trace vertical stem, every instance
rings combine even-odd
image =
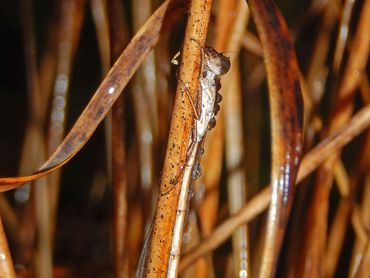
[[[153,225],[153,230],[148,247],[149,254],[145,261],[144,272],[147,276],[158,276],[162,277],[166,275],[169,261],[171,247],[173,244],[173,232],[177,214],[180,190],[185,191],[189,189],[189,184],[185,185],[182,180],[182,171],[187,161],[187,154],[191,132],[194,120],[192,106],[187,94],[184,90],[184,84],[186,84],[189,94],[192,99],[196,99],[201,61],[201,52],[199,45],[203,46],[205,40],[211,9],[212,0],[192,0],[186,31],[179,77],[182,80],[178,84],[174,109],[169,136],[160,189],[161,194],[158,199],[157,208]],[[172,269],[171,275],[177,273],[177,266]],[[180,235],[176,240],[182,240]],[[181,241],[179,245],[181,248]]]
[[[121,95],[113,106],[111,119],[112,135],[111,147],[112,167],[113,196],[114,208],[113,233],[113,242],[115,273],[115,277],[128,277],[129,273],[128,264],[128,257],[125,252],[126,251],[127,217],[127,179],[125,141],[124,131],[125,125],[123,119],[123,96]],[[110,37],[110,42],[111,64],[118,58],[126,42],[123,18],[123,7],[121,1],[113,0],[109,0],[108,5]]]
[[[224,96],[225,114],[225,146],[226,166],[228,173],[227,182],[229,210],[231,214],[237,213],[245,204],[248,192],[245,174],[244,153],[243,128],[242,117],[242,93],[240,76],[238,59],[241,47],[241,43],[249,16],[249,12],[247,4],[242,0],[237,0],[235,10],[238,11],[232,24],[226,45],[226,50],[231,51],[231,59],[233,66],[230,73],[224,79],[224,85],[222,91]],[[243,225],[234,232],[232,240],[233,249],[234,275],[241,277],[251,277],[250,269],[249,244],[248,238],[249,234],[247,225]]]

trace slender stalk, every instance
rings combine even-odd
[[[189,97],[196,99],[198,86],[201,61],[201,49],[198,47],[204,45],[208,23],[210,15],[212,1],[193,0],[191,3],[189,16],[185,36],[179,78],[182,80],[178,84],[176,97],[170,130],[160,188],[160,194],[157,205],[157,210],[155,215],[151,237],[148,246],[148,256],[145,261],[145,264],[141,273],[147,276],[157,275],[162,276],[167,275],[173,278],[177,273],[177,266],[181,243],[184,221],[186,214],[180,207],[181,204],[186,207],[190,182],[183,173],[184,167],[192,168],[193,165],[187,161],[187,155],[191,132],[194,120],[194,114]],[[188,88],[183,88],[185,83]],[[188,89],[188,94],[183,90]],[[172,254],[170,250],[177,253]]]
[[[140,190],[143,201],[143,211],[148,214],[144,216],[146,225],[150,224],[153,214],[153,209],[156,199],[153,189],[154,179],[154,145],[157,141],[158,127],[158,112],[156,96],[156,86],[154,86],[156,79],[156,72],[155,67],[154,52],[152,51],[145,60],[134,77],[132,84],[134,109],[135,115],[136,134],[139,157],[139,164]],[[136,32],[151,14],[151,3],[147,0],[134,0],[132,3],[134,32]]]
[[[48,132],[46,142],[46,155],[43,159],[49,156],[54,152],[56,148],[61,142],[64,136],[67,116],[68,98],[70,87],[70,81],[72,73],[72,67],[78,44],[84,17],[85,0],[74,1],[68,0],[61,2],[58,26],[59,26],[58,33],[57,50],[56,52],[57,60],[53,91],[51,98],[51,110],[49,115]],[[40,199],[47,198],[49,201],[48,209],[50,216],[49,224],[51,227],[51,242],[53,242],[57,211],[59,201],[60,181],[61,172],[57,172],[48,177],[48,188],[45,193],[49,195],[48,197],[41,193]]]
[[[225,85],[223,90],[225,110],[225,150],[226,166],[228,173],[227,181],[229,210],[230,214],[234,214],[240,210],[245,204],[247,197],[248,187],[245,176],[244,151],[242,110],[242,93],[238,58],[241,47],[241,43],[246,27],[249,15],[248,5],[242,0],[238,0],[234,9],[238,11],[231,27],[230,33],[227,44],[227,47],[231,52],[230,58],[233,65],[230,73],[223,80]],[[251,277],[250,256],[249,230],[247,225],[243,225],[233,233],[233,252],[234,274],[240,277]]]
[[[349,277],[357,277],[360,267],[366,253],[366,249],[368,245],[369,238],[368,237],[367,227],[369,226],[370,222],[370,177],[368,174],[365,178],[365,181],[362,202],[361,206],[357,209],[355,209],[352,215],[352,224],[356,237],[355,243],[353,248],[351,262],[350,266]]]
[[[20,168],[22,172],[29,167],[36,167],[45,159],[46,155],[44,148],[46,139],[42,131],[44,118],[40,118],[46,113],[44,104],[39,86],[39,79],[37,67],[37,59],[34,22],[34,15],[32,1],[22,1],[22,16],[23,30],[25,41],[25,58],[26,62],[28,91],[30,102],[30,119],[27,127]],[[31,218],[35,217],[36,225],[25,226],[29,221],[23,222],[19,232],[28,227],[29,235],[35,235],[37,229],[41,236],[37,243],[35,255],[35,267],[37,272],[40,277],[46,277],[51,275],[52,269],[51,233],[49,225],[50,217],[49,213],[47,183],[45,178],[35,182],[39,189],[33,189],[34,193],[33,198],[29,199],[30,195],[30,190],[29,185],[21,189],[26,196],[25,200],[29,200],[24,210],[31,209],[35,209],[34,213]],[[35,238],[31,236],[28,240],[27,244],[22,244],[22,252],[26,254],[30,252],[29,248]],[[22,261],[22,263],[29,263],[29,261]],[[20,232],[20,239],[23,234]],[[24,216],[29,213],[25,212]],[[21,238],[20,243],[23,243]]]
[[[370,105],[361,110],[353,117],[349,123],[339,130],[335,132],[330,136],[324,140],[303,157],[297,179],[297,183],[301,182],[304,179],[318,167],[335,151],[339,150],[366,129],[370,126]],[[268,207],[270,200],[271,189],[267,187],[250,200],[241,211],[219,225],[211,235],[207,237],[194,249],[186,253],[181,260],[180,271],[184,269],[195,260],[201,256],[217,247],[228,238],[239,225],[249,222]]]
[[[319,168],[315,183],[313,196],[308,213],[306,225],[307,233],[307,237],[305,238],[300,267],[306,277],[316,276],[321,274],[326,242],[328,226],[329,200],[330,193],[333,180],[333,167],[336,161],[340,156],[340,152],[332,154],[325,163]],[[323,131],[323,134],[328,134],[344,125],[350,119],[354,106],[354,101],[356,89],[360,83],[362,73],[365,69],[369,53],[370,41],[370,35],[366,26],[370,25],[370,1],[366,0],[363,5],[352,45],[351,45],[349,57],[343,76],[339,84],[334,84],[336,92],[335,99],[330,115],[329,123]]]
[[[113,233],[113,243],[115,271],[115,277],[129,277],[129,272],[127,250],[126,242],[127,238],[127,220],[128,216],[127,191],[127,175],[125,131],[125,124],[123,118],[123,96],[120,96],[112,108],[111,127],[112,127],[111,146],[113,194],[114,210]],[[108,7],[110,34],[110,42],[111,64],[118,58],[126,42],[123,18],[123,11],[122,2],[114,0],[108,0]]]

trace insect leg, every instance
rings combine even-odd
[[[196,120],[199,120],[199,116],[194,102],[191,96],[190,95],[188,87],[183,81],[179,78],[180,83],[184,86],[184,89],[186,93],[189,98],[192,108],[193,109]]]

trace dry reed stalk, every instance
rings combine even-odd
[[[190,137],[194,121],[194,112],[189,98],[196,99],[199,80],[199,76],[201,63],[201,49],[198,47],[204,45],[210,14],[212,1],[208,1],[192,0],[190,10],[185,36],[179,75],[180,82],[178,84],[166,153],[161,181],[159,198],[157,204],[157,208],[149,241],[144,248],[147,248],[147,256],[139,270],[139,274],[147,276],[166,275],[174,278],[177,274],[177,267],[179,259],[183,229],[186,211],[179,211],[179,207],[182,205],[186,207],[188,202],[188,195],[190,183],[190,177],[186,180],[182,173],[185,167],[194,167],[187,159],[187,155]],[[184,91],[188,88],[188,94]],[[187,88],[183,87],[186,83]]]
[[[333,179],[332,171],[336,161],[340,156],[340,152],[333,154],[318,171],[313,196],[308,214],[306,227],[309,231],[305,240],[300,266],[301,270],[307,277],[320,275],[323,269],[322,265],[327,236],[326,234],[328,229],[327,225],[329,204],[329,196]],[[344,125],[349,119],[352,114],[356,89],[359,84],[362,73],[365,69],[369,52],[370,40],[370,35],[367,29],[370,23],[370,1],[365,1],[360,16],[356,30],[354,39],[350,49],[349,57],[343,76],[339,84],[331,84],[335,86],[336,94],[336,103],[333,105],[328,124],[322,134],[330,133]]]
[[[356,113],[348,124],[331,135],[306,154],[302,160],[298,175],[297,182],[298,183],[304,179],[318,167],[334,152],[339,150],[353,139],[370,126],[370,106],[367,106]],[[211,235],[202,240],[202,242],[194,249],[186,253],[181,260],[180,271],[184,269],[195,260],[209,251],[214,249],[227,239],[239,225],[249,222],[268,207],[270,200],[271,189],[267,187],[250,200],[241,211],[219,225]]]
[[[223,195],[223,182],[234,175],[243,176],[248,168],[248,195],[261,189],[256,186],[268,179],[267,112],[262,82],[269,78],[273,161],[271,183],[276,188],[279,167],[286,179],[295,179],[294,165],[283,160],[285,150],[294,145],[294,128],[283,136],[277,132],[292,127],[286,117],[298,107],[276,98],[276,91],[286,95],[288,82],[274,68],[276,65],[291,76],[289,67],[293,64],[279,59],[293,42],[278,34],[276,24],[281,22],[274,9],[273,0],[249,0],[262,44],[252,33],[245,33],[242,8],[245,8],[243,0],[219,0],[212,9],[216,25],[209,30],[210,45],[219,51],[231,51],[233,70],[221,80],[225,107],[217,117],[217,127],[207,137],[200,189],[207,185],[205,199],[196,198],[195,207],[199,212],[200,222],[195,221],[193,215],[188,219],[190,229],[184,232],[192,178],[189,170],[198,156],[189,155],[189,131],[194,131],[194,109],[189,109],[188,84],[197,85],[196,71],[191,68],[191,82],[185,85],[181,76],[174,114],[181,115],[181,133],[173,147],[172,164],[167,167],[167,180],[171,181],[163,185],[159,199],[170,198],[163,211],[173,216],[170,225],[157,227],[169,245],[162,273],[175,277],[190,261],[219,246],[227,237],[234,236],[216,252],[208,253],[198,264],[187,269],[184,277],[220,274],[231,276],[244,270],[258,276],[275,276],[276,260],[280,261],[277,276],[314,275],[332,276],[349,266],[349,277],[368,277],[370,267],[369,226],[369,179],[366,171],[368,170],[368,132],[347,147],[341,157],[341,148],[362,130],[369,127],[369,81],[365,69],[368,62],[369,36],[362,15],[368,13],[368,1],[312,0],[308,8],[292,18],[288,7],[287,20],[293,22],[291,29],[297,39],[298,53],[303,70],[308,65],[307,79],[294,69],[294,79],[301,84],[304,101],[305,150],[310,150],[319,138],[329,138],[320,142],[304,159],[298,173],[298,182],[319,166],[318,183],[323,184],[310,205],[312,177],[297,192],[284,246],[281,243],[294,192],[293,180],[281,184],[283,202],[272,202],[267,225],[264,222],[265,216],[248,223],[268,207],[273,191],[268,186],[238,212],[231,213],[231,218],[225,220],[229,207],[243,201],[245,180],[238,179],[237,188],[228,198]],[[95,197],[97,188],[100,193],[111,192],[110,188],[101,189],[102,178],[107,185],[113,181],[113,247],[116,278],[131,275],[136,265],[146,219],[151,214],[153,200],[158,197],[151,190],[137,195],[139,188],[127,184],[139,184],[139,172],[141,171],[141,183],[150,186],[155,183],[160,169],[155,168],[164,153],[174,94],[168,89],[175,76],[169,62],[183,25],[174,26],[169,20],[177,12],[173,5],[183,5],[185,1],[167,0],[143,26],[122,55],[118,57],[123,48],[119,43],[125,20],[136,32],[151,9],[139,9],[150,2],[146,0],[133,1],[129,6],[134,8],[128,18],[122,15],[123,6],[112,8],[108,17],[105,4],[124,3],[118,0],[93,0],[90,2],[104,71],[111,66],[109,60],[119,59],[63,142],[54,143],[60,146],[49,160],[45,150],[46,121],[51,109],[53,114],[64,113],[49,100],[49,92],[60,64],[77,66],[77,72],[82,64],[80,59],[97,51],[94,45],[74,62],[70,49],[78,46],[73,34],[81,32],[70,25],[59,26],[53,22],[50,29],[40,25],[46,12],[37,10],[37,18],[26,17],[30,24],[25,24],[26,76],[28,86],[30,116],[26,128],[21,173],[30,173],[46,160],[41,170],[28,177],[0,177],[0,192],[18,187],[21,183],[38,179],[28,190],[32,198],[26,204],[11,201],[12,194],[1,195],[0,208],[11,246],[14,245],[15,263],[27,269],[19,271],[26,275],[89,276],[111,273],[113,261],[104,256],[100,261],[63,268],[52,263],[54,227],[59,190],[48,190],[49,180],[59,180],[58,173],[49,178],[37,179],[63,167],[84,145],[106,115],[106,122],[114,121],[112,131],[109,123],[106,136],[108,162],[112,158],[113,177],[103,177],[100,165],[90,191]],[[129,109],[124,122],[122,114],[122,96],[119,96],[147,54],[150,61],[143,65],[150,71],[138,71],[135,86],[136,112]],[[67,51],[66,60],[56,50],[59,42],[54,34],[66,28],[72,31],[65,36],[76,44]],[[146,130],[153,141],[138,148],[133,134],[123,134],[127,122],[130,130],[132,120],[137,121],[140,139]],[[245,105],[242,116],[231,119],[241,102],[231,105],[232,93],[239,91],[237,97],[241,97],[241,88],[248,93],[242,97]],[[186,41],[190,55],[202,48],[206,30],[201,40]],[[89,199],[87,206],[89,214],[98,204],[108,204],[108,198]],[[154,67],[154,55],[148,54],[166,29],[173,31],[164,35],[156,51],[156,61],[161,61]],[[178,266],[179,256],[183,239],[190,248]],[[233,52],[243,36],[245,48],[253,54]],[[93,29],[89,19],[84,20],[84,41]],[[109,225],[104,217],[104,224],[94,230],[94,236],[103,236],[99,228],[106,229]],[[59,14],[71,1],[58,1]],[[235,149],[236,167],[231,167],[230,153]],[[241,228],[251,227],[251,235],[243,231],[240,237],[235,236]],[[161,252],[157,245],[144,249],[150,253]],[[11,262],[0,266],[0,272],[11,270]],[[351,261],[347,259],[349,244],[354,244]],[[244,269],[243,260],[253,255],[251,264]],[[110,35],[116,36],[109,47],[108,20],[110,20]],[[243,136],[239,134],[243,120],[247,127]],[[4,3],[0,18],[11,5]],[[108,252],[106,239],[99,247]],[[144,170],[150,168],[149,178],[145,180]],[[271,84],[278,84],[281,89],[271,90]],[[60,262],[60,253],[55,251],[57,265]],[[67,21],[72,21],[81,14],[71,15]],[[365,107],[351,119],[353,111]],[[213,232],[217,221],[225,221]],[[62,258],[63,262],[74,257],[69,255]],[[236,123],[240,125],[236,130],[229,127]],[[307,217],[307,208],[311,205],[311,215]],[[267,239],[264,247],[264,231],[267,230]],[[245,247],[250,235],[252,245]],[[80,247],[67,248],[75,253]],[[107,113],[112,106],[113,119]],[[30,271],[29,266],[33,259],[36,262]],[[35,50],[42,50],[38,60]],[[243,151],[246,150],[245,166],[243,162]],[[60,203],[63,209],[72,204]],[[202,223],[201,237],[197,224]],[[158,72],[155,78],[147,72]],[[270,216],[276,212],[279,221]],[[32,0],[23,0],[23,3],[32,4]],[[317,28],[317,32],[302,32]],[[182,105],[182,115],[176,109]],[[334,192],[330,184],[338,185]],[[190,57],[183,57],[185,65]],[[261,58],[265,58],[267,72]],[[306,267],[309,259],[313,267]],[[138,152],[143,155],[138,163]],[[35,38],[41,39],[36,47]],[[98,212],[106,214],[107,208]],[[189,236],[194,240],[187,243]]]
[[[135,112],[136,140],[138,148],[139,164],[139,177],[140,191],[143,201],[143,211],[146,215],[144,217],[146,226],[150,226],[153,213],[153,208],[156,201],[156,197],[154,185],[155,178],[154,157],[155,146],[158,140],[158,112],[156,94],[156,86],[154,85],[156,81],[156,76],[154,51],[152,51],[141,65],[134,77],[132,84],[134,111]],[[133,24],[135,33],[151,14],[151,2],[147,0],[134,0],[132,4]]]
[[[369,175],[366,175],[364,183],[363,196],[362,201],[359,207],[355,207],[354,211],[351,218],[352,224],[356,237],[355,243],[353,247],[349,273],[349,277],[357,277],[360,270],[360,265],[363,260],[369,240],[367,228],[370,224],[370,179]]]
[[[111,119],[111,157],[113,196],[114,215],[113,226],[113,249],[115,273],[115,277],[127,277],[129,274],[129,257],[127,254],[127,226],[128,222],[127,183],[127,161],[126,154],[125,127],[123,105],[123,96],[120,96],[112,108]],[[117,59],[124,48],[126,42],[123,18],[123,11],[122,2],[114,0],[107,1],[107,10],[109,21],[109,39],[110,37],[109,51],[111,55],[110,62],[113,66],[114,61]]]
[[[224,147],[224,109],[221,109],[218,114],[217,119],[217,124],[208,135],[205,140],[205,151],[201,163],[203,171],[204,172],[196,183],[199,190],[204,190],[204,197],[198,205],[198,214],[200,219],[200,223],[203,235],[208,235],[213,229],[217,220],[219,195],[219,187],[221,175],[223,153]],[[232,15],[237,1],[230,1],[224,0],[217,2],[216,8],[217,12],[215,20],[215,35],[212,39],[211,42],[218,51],[226,51],[228,39],[234,18]],[[220,93],[223,95],[223,88],[221,87]],[[221,102],[221,108],[224,103]],[[199,187],[204,185],[203,189]]]
[[[21,173],[30,167],[36,167],[46,158],[45,147],[46,139],[42,132],[43,128],[43,119],[40,117],[47,112],[42,110],[43,106],[42,95],[39,88],[39,79],[37,67],[36,50],[36,43],[34,25],[33,6],[31,1],[24,1],[22,4],[22,19],[25,44],[25,56],[27,71],[27,89],[29,96],[30,119],[26,131],[25,142],[23,146],[21,164]],[[35,212],[33,216],[35,223],[29,227],[22,225],[21,229],[28,230],[31,235],[35,235],[37,229],[42,237],[37,242],[36,250],[30,251],[36,254],[34,263],[39,275],[45,277],[51,274],[52,269],[51,240],[51,236],[49,228],[49,214],[47,184],[45,179],[34,182],[38,186],[38,190],[32,189],[34,193],[30,199],[30,189],[29,185],[22,189],[26,197],[24,201],[28,201],[26,209],[34,208]],[[21,247],[23,252],[30,252],[27,248],[35,243],[33,237],[29,237],[30,243]],[[41,209],[42,205],[46,205],[46,210]],[[26,264],[30,261],[22,261]],[[40,264],[45,266],[41,269]]]
[[[315,105],[321,100],[325,86],[325,82],[327,78],[328,70],[327,66],[325,66],[326,60],[329,50],[330,37],[332,33],[336,20],[338,15],[336,9],[332,7],[335,5],[335,1],[329,0],[326,4],[321,17],[320,27],[318,28],[319,32],[315,41],[312,53],[312,57],[306,76],[309,92],[311,92],[311,97]]]
[[[249,10],[244,0],[238,0],[234,9],[237,12],[233,20],[226,43],[226,50],[230,51],[230,59],[233,65],[229,74],[223,79],[224,87],[222,91],[224,96],[225,116],[225,151],[226,167],[228,174],[227,179],[228,201],[230,215],[231,214],[237,213],[245,204],[247,198],[248,186],[246,182],[244,158],[243,124],[242,117],[242,94],[239,65],[238,60],[241,47],[241,42],[245,31],[249,16]],[[247,225],[242,225],[239,229],[235,231],[232,239],[233,247],[233,266],[234,274],[243,277],[251,277],[250,268],[250,253],[249,230]]]
[[[108,5],[105,0],[92,0],[90,3],[91,12],[93,17],[96,33],[101,63],[101,70],[104,77],[107,74],[111,66],[110,56],[111,57],[109,34],[109,27],[107,7]]]

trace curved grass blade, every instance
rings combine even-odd
[[[0,178],[0,193],[17,187],[24,183],[35,180],[56,170],[68,162],[86,143],[112,106],[121,93],[124,88],[150,51],[158,41],[161,30],[164,26],[164,20],[166,15],[175,13],[176,6],[172,6],[170,13],[169,10],[169,5],[172,1],[167,0],[163,3],[153,14],[150,18],[134,37],[114,65],[72,128],[63,141],[56,150],[44,164],[34,174],[27,176]]]
[[[274,2],[270,0],[248,0],[252,16],[256,25],[261,41],[268,80],[272,142],[271,201],[268,216],[265,240],[259,277],[270,277],[274,275],[278,257],[291,208],[294,192],[294,186],[301,156],[302,142],[303,109],[298,67],[292,39],[284,19]]]
[[[193,249],[188,251],[181,259],[180,272],[198,258],[221,245],[226,240],[230,237],[236,228],[244,223],[248,223],[267,208],[271,199],[271,188],[267,187],[248,202],[241,211],[231,217],[218,226],[213,233],[203,239],[201,243]],[[348,124],[332,133],[329,137],[321,141],[318,145],[305,155],[300,166],[297,183],[301,182],[305,178],[321,165],[332,153],[338,151],[370,126],[370,104],[360,110],[351,120]]]

